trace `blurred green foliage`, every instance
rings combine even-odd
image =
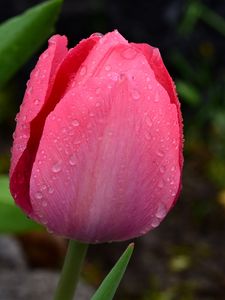
[[[15,73],[40,47],[53,32],[54,24],[59,13],[62,2],[62,0],[49,0],[30,9],[21,15],[10,19],[0,25],[0,74],[0,87],[2,87]]]
[[[208,178],[220,189],[225,188],[225,97],[225,70],[219,66],[220,70],[215,78],[215,68],[217,68],[218,60],[213,40],[208,39],[202,42],[201,40],[192,57],[185,57],[181,52],[173,51],[170,57],[174,67],[177,71],[180,77],[176,79],[177,90],[182,103],[184,113],[185,135],[185,152],[187,157],[198,157],[199,161],[199,167]],[[196,0],[188,1],[184,16],[178,29],[178,34],[189,37],[198,28],[199,22],[205,23],[210,29],[215,31],[225,39],[225,20],[220,16],[211,10],[204,4],[200,1]]]
[[[19,233],[27,231],[37,230],[41,230],[44,228],[26,217],[22,211],[15,205],[14,201],[11,196],[9,190],[9,181],[7,176],[0,176],[0,185],[1,189],[0,194],[0,233]]]

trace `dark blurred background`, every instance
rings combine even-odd
[[[120,299],[161,300],[224,299],[225,283],[225,240],[224,236],[225,224],[225,79],[225,1],[216,1],[154,0],[150,1],[88,0],[78,1],[65,0],[62,13],[57,24],[57,32],[68,36],[70,46],[75,45],[78,41],[94,32],[107,32],[117,28],[125,38],[134,42],[146,42],[160,49],[164,61],[176,83],[179,97],[181,102],[184,121],[185,141],[185,162],[182,194],[176,206],[159,227],[145,236],[136,240],[135,254],[116,298]],[[21,70],[10,83],[10,87],[0,92],[0,124],[1,130],[0,153],[0,173],[7,173],[9,165],[9,152],[12,134],[15,124],[14,120],[25,90],[25,84],[41,50]],[[91,247],[83,274],[89,285],[97,286],[128,243],[120,243]],[[19,237],[19,241],[24,247],[28,262],[32,268],[49,267],[54,268],[58,266],[64,252],[58,251],[53,262],[48,255],[47,246],[43,248],[43,241],[49,240],[49,247],[62,247],[52,237],[39,235],[26,234]],[[21,12],[41,1],[9,0],[0,0],[0,22]],[[36,255],[30,250],[36,247]]]

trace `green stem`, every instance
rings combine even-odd
[[[70,240],[69,243],[61,275],[56,291],[54,300],[72,300],[73,298],[78,281],[81,268],[88,248],[88,244],[84,244],[76,241]]]

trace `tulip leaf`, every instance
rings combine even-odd
[[[53,27],[59,13],[62,2],[62,0],[50,0],[38,5],[37,5],[21,14],[6,21],[0,25],[0,89],[16,72],[40,47],[53,32]]]
[[[105,299],[109,300],[113,299],[114,296],[120,282],[124,274],[128,264],[133,251],[134,245],[132,242],[127,248],[123,254],[110,272],[107,276],[103,281],[100,286],[91,299],[92,300],[105,300]]]
[[[9,180],[7,176],[0,175],[0,233],[19,233],[34,230],[38,230],[42,229],[41,225],[38,224],[27,218],[23,213],[15,204],[10,194],[9,189]]]

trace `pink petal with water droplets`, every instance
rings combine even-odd
[[[12,160],[10,174],[10,186],[11,192],[17,204],[21,206],[28,214],[32,215],[32,207],[30,202],[29,193],[30,175],[42,133],[46,117],[54,108],[57,103],[65,93],[68,87],[70,81],[75,75],[81,64],[100,37],[94,37],[84,40],[73,49],[68,52],[66,47],[67,39],[58,35],[52,37],[49,42],[49,48],[41,56],[37,65],[31,75],[31,77],[18,118],[14,143],[12,151]]]
[[[27,189],[29,189],[29,165],[32,160],[32,155],[27,151],[27,147],[30,137],[31,123],[39,113],[44,105],[48,96],[51,91],[57,71],[57,70],[67,51],[66,45],[68,40],[63,35],[63,37],[56,35],[49,40],[49,48],[41,55],[35,68],[32,72],[28,83],[26,92],[18,115],[17,116],[17,124],[14,136],[14,141],[12,151],[10,174],[10,190],[17,204],[19,204],[27,213],[31,211],[31,207],[29,201]],[[24,153],[26,153],[26,159],[24,159]],[[34,139],[37,137],[33,136],[31,137]]]
[[[180,122],[176,106],[171,100],[166,89],[157,79],[154,71],[143,53],[122,39],[120,41],[116,32],[117,40],[112,39],[112,46],[107,49],[107,44],[111,39],[104,44],[105,35],[95,46],[83,64],[87,67],[84,72],[81,65],[80,70],[73,79],[74,86],[70,88],[52,112],[47,117],[39,147],[33,166],[30,185],[30,194],[33,211],[32,217],[44,224],[55,233],[82,241],[95,243],[113,240],[123,240],[139,236],[159,224],[169,210],[180,187],[181,168],[180,163],[181,149],[179,145],[181,139]],[[104,56],[99,56],[100,42],[104,50]],[[98,64],[94,68],[91,63],[98,60]]]

